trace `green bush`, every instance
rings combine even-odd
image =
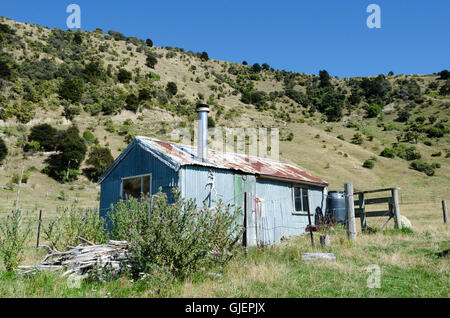
[[[394,144],[394,149],[396,152],[398,157],[399,157],[408,161],[417,160],[417,159],[421,159],[421,155],[420,152],[418,152],[414,146],[408,147],[402,144],[396,144],[395,146]]]
[[[369,160],[364,161],[363,166],[365,168],[372,169],[374,168],[374,164],[375,164],[373,160],[367,159]]]
[[[396,151],[393,149],[389,148],[385,148],[380,154],[380,156],[388,158],[395,158],[396,154]]]
[[[204,61],[208,61],[209,59],[208,53],[206,52],[202,52],[200,56],[200,59]]]
[[[166,92],[170,94],[171,96],[175,96],[177,94],[178,90],[176,83],[172,82],[168,82],[168,83],[166,87]]]
[[[40,147],[46,151],[53,151],[57,148],[58,141],[57,137],[58,133],[57,129],[48,124],[39,124],[41,125],[36,125],[31,128],[28,138],[29,141],[35,141],[39,143]]]
[[[374,118],[378,116],[381,112],[381,106],[377,104],[370,104],[372,105],[368,105],[366,109],[368,119],[369,118]]]
[[[96,142],[96,138],[92,132],[88,130],[85,130],[83,133],[83,139],[90,145],[95,143]]]
[[[128,110],[135,112],[138,110],[139,104],[139,98],[134,94],[129,94],[126,99],[126,103],[125,108]]]
[[[84,88],[84,83],[82,79],[78,78],[73,79],[67,78],[66,78],[61,85],[59,89],[59,96],[62,98],[72,102],[73,103],[79,103],[81,100],[83,94]]]
[[[117,77],[119,82],[122,83],[129,83],[131,81],[132,77],[132,73],[122,68],[122,69],[119,70]]]
[[[68,246],[76,246],[84,242],[80,241],[80,237],[97,244],[101,244],[107,242],[109,237],[105,225],[105,220],[100,217],[97,210],[82,209],[72,206],[71,208],[58,209],[56,218],[50,220],[46,226],[44,226],[42,230],[44,239],[49,242],[49,246],[53,249],[60,251],[66,250]]]
[[[3,162],[6,157],[8,153],[8,149],[3,139],[3,138],[0,137],[0,165]]]
[[[438,157],[442,156],[442,152],[440,150],[439,152],[435,152],[430,155],[433,157]]]
[[[154,69],[154,68],[158,61],[157,58],[153,55],[148,55],[146,61],[146,65],[150,68]]]
[[[341,134],[337,136],[337,138],[343,141],[345,141],[345,137]]]
[[[12,271],[19,266],[23,258],[24,246],[27,238],[30,232],[30,227],[22,225],[22,230],[20,225],[22,217],[20,212],[15,211],[0,220],[0,253],[4,266],[7,271]]]
[[[114,159],[109,148],[106,147],[96,146],[90,152],[86,161],[86,165],[89,167],[85,169],[84,172],[89,179],[93,181],[97,181],[106,171],[113,163]]]
[[[361,133],[355,133],[353,137],[352,138],[351,143],[358,145],[364,144],[363,143],[363,137]]]
[[[433,176],[435,173],[435,167],[427,163],[420,160],[415,160],[410,163],[410,167],[415,170],[422,172],[429,176]]]
[[[239,246],[238,242],[241,237],[243,229],[238,220],[242,217],[240,208],[232,213],[232,206],[219,202],[214,209],[206,207],[198,209],[194,201],[182,198],[179,191],[175,189],[172,194],[174,203],[170,203],[167,195],[160,191],[153,199],[150,226],[148,222],[148,200],[135,200],[121,201],[113,208],[108,216],[111,226],[111,236],[118,240],[128,240],[131,244],[131,258],[129,262],[131,275],[136,278],[142,273],[148,273],[156,266],[160,268],[167,268],[174,276],[182,278],[197,272],[202,268],[206,269],[216,265],[223,265],[228,261]]]
[[[149,47],[153,47],[153,41],[152,40],[148,38],[147,40],[146,38],[146,45]]]

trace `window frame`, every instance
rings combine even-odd
[[[313,214],[311,214],[310,201],[309,192],[310,188],[306,186],[302,185],[297,185],[293,184],[291,188],[292,200],[293,206],[293,210],[292,214],[294,215],[298,215],[307,216],[309,213],[312,217]],[[307,192],[307,196],[306,196],[308,201],[307,203],[308,211],[298,211],[296,210],[295,197],[295,188],[299,188],[301,189],[300,193],[301,203],[302,209],[304,205],[303,202],[303,191],[306,190]]]
[[[141,196],[140,198],[136,198],[134,199],[140,200],[142,199],[143,181],[144,179],[142,178],[146,177],[150,177],[149,186],[149,194],[151,197],[152,189],[152,173],[147,173],[149,174],[144,174],[126,177],[122,177],[121,180],[120,195],[120,199],[122,200],[126,200],[126,198],[124,198],[123,188],[124,186],[124,181],[127,180],[140,178],[141,180]]]

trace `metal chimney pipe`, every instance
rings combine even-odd
[[[196,106],[196,110],[199,115],[198,138],[198,146],[197,157],[201,159],[202,161],[206,161],[208,156],[208,114],[210,111],[209,105],[205,104],[200,104]]]

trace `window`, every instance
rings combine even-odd
[[[150,189],[151,175],[141,175],[143,176],[138,176],[126,178],[122,178],[122,190],[121,197],[126,200],[132,197],[133,198],[140,199],[142,195],[150,195]]]
[[[307,188],[295,186],[293,188],[293,197],[294,203],[295,213],[308,213],[309,211],[308,190],[308,188]]]

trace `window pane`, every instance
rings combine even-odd
[[[302,211],[307,212],[309,211],[308,196],[308,189],[304,189],[303,187],[302,191],[302,195],[303,199],[302,198],[303,203],[303,207]]]
[[[297,187],[294,187],[294,195],[295,211],[302,211],[301,193],[301,188]]]
[[[142,191],[144,195],[149,195],[150,193],[150,183],[151,181],[150,176],[144,176],[143,179],[143,189]]]
[[[139,178],[135,178],[127,179],[123,180],[123,199],[128,199],[132,197],[137,199],[141,197],[141,177],[137,177]]]

